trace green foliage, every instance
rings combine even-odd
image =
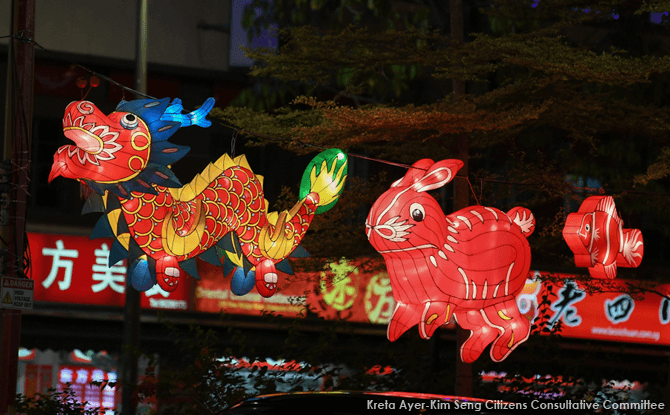
[[[75,394],[68,383],[66,388],[60,392],[55,389],[51,388],[44,394],[39,393],[34,396],[30,397],[20,394],[17,395],[14,406],[14,410],[18,413],[29,415],[51,415],[55,414],[64,415],[96,415],[100,414],[102,408],[89,406],[88,402],[81,402],[75,398]]]
[[[654,231],[665,235],[656,243],[666,244],[670,235],[670,219],[662,211],[670,167],[667,138],[670,122],[665,91],[670,87],[670,59],[659,37],[666,28],[650,23],[647,13],[665,8],[663,1],[605,0],[596,1],[554,0],[529,1],[497,0],[477,2],[481,9],[468,8],[465,43],[455,42],[448,34],[448,3],[410,1],[405,5],[417,12],[414,23],[397,19],[400,5],[396,2],[282,0],[254,25],[272,17],[279,25],[280,49],[248,51],[258,64],[251,71],[257,79],[291,89],[284,97],[286,106],[266,112],[226,109],[224,117],[252,131],[284,140],[280,145],[300,153],[317,148],[337,147],[358,154],[409,164],[421,158],[441,159],[454,157],[456,137],[468,136],[470,182],[478,183],[482,203],[498,206],[525,204],[538,216],[538,233],[531,238],[535,267],[570,266],[570,253],[560,239],[560,225],[569,212],[591,192],[567,183],[566,176],[587,177],[600,182],[601,190],[614,196],[620,212],[633,211],[636,216],[625,218],[628,225],[642,229],[654,222]],[[453,95],[452,79],[466,81],[470,94]],[[653,203],[639,203],[631,190],[650,194]],[[651,255],[644,259],[662,265],[662,258]],[[659,272],[646,272],[647,277],[659,279]],[[265,140],[256,136],[252,141],[262,145]],[[340,258],[337,248],[331,254]]]

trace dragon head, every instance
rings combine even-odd
[[[122,198],[128,198],[131,192],[156,193],[151,184],[169,187],[180,187],[180,183],[168,166],[180,159],[189,151],[189,147],[172,144],[167,141],[179,128],[194,125],[206,127],[212,124],[205,117],[213,107],[214,101],[211,97],[197,110],[187,114],[182,114],[183,107],[179,98],[170,103],[169,98],[122,101],[111,114],[105,115],[90,101],[74,101],[67,106],[63,120],[64,135],[73,141],[75,145],[64,145],[57,150],[49,177],[49,182],[60,176],[80,181],[101,195],[107,190]]]

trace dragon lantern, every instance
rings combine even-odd
[[[60,176],[77,180],[90,192],[82,213],[103,212],[90,237],[112,236],[116,239],[110,251],[109,266],[127,257],[129,265],[129,285],[143,292],[157,283],[166,291],[174,291],[184,273],[198,278],[195,257],[220,266],[225,255],[237,268],[232,282],[233,292],[244,295],[255,286],[260,294],[266,297],[272,296],[277,290],[277,269],[291,272],[285,259],[291,255],[305,254],[298,247],[316,213],[327,210],[338,200],[346,177],[347,161],[344,153],[334,148],[316,156],[303,176],[299,202],[289,211],[268,213],[263,191],[263,177],[253,173],[243,155],[233,159],[226,155],[211,163],[189,183],[183,186],[169,167],[189,152],[189,147],[176,145],[167,141],[179,128],[195,125],[206,128],[212,123],[205,119],[215,102],[211,97],[196,111],[184,114],[180,99],[123,100],[111,114],[105,115],[90,101],[75,101],[67,106],[63,120],[64,135],[75,143],[58,148],[48,181]]]

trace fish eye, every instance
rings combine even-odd
[[[418,222],[422,222],[425,217],[425,211],[422,205],[418,203],[413,203],[410,207],[409,212],[410,210],[410,215],[414,221]]]
[[[131,130],[137,127],[138,125],[138,119],[134,114],[128,113],[121,118],[120,123],[125,129],[127,129]]]

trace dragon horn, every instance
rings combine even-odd
[[[205,118],[213,108],[215,101],[213,98],[208,98],[201,107],[196,110],[186,114],[182,114],[183,107],[179,99],[175,99],[166,110],[164,114],[160,117],[162,121],[169,121],[181,123],[181,127],[187,127],[193,125],[197,125],[204,128],[210,126],[212,122]]]

